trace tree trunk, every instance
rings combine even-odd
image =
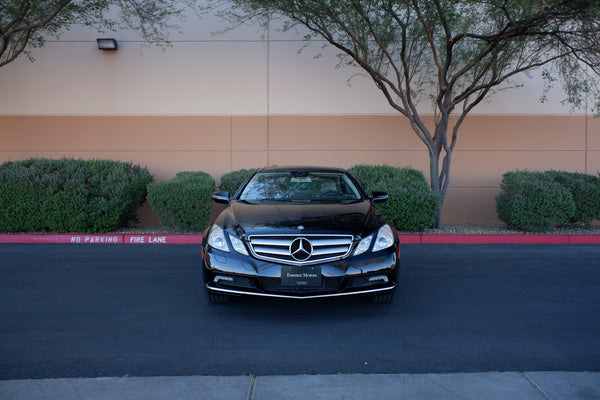
[[[430,164],[430,178],[432,191],[440,196],[439,206],[435,215],[433,228],[441,228],[441,213],[448,186],[452,147],[449,147],[447,143],[447,133],[449,122],[449,118],[448,114],[444,113],[440,116],[440,120],[436,123],[435,132],[430,146],[428,146],[429,150]],[[447,152],[440,172],[440,159],[443,151]]]
[[[440,203],[434,218],[433,228],[437,228],[441,227],[441,210],[443,203],[442,194],[441,192],[442,188],[440,180],[439,165],[439,152],[430,151],[429,155],[430,159],[430,177],[431,187],[432,191],[440,196]]]

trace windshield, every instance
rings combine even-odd
[[[284,202],[293,203],[297,202],[312,203],[350,203],[362,200],[360,192],[347,175],[342,173],[330,172],[291,171],[289,172],[268,172],[256,174],[241,192],[239,200],[253,203],[278,202]]]

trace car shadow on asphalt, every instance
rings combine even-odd
[[[397,303],[401,302],[399,298],[389,304],[373,304],[368,297],[351,297],[320,299],[286,299],[249,297],[251,296],[233,298],[230,303],[214,305],[209,303],[206,295],[204,300],[208,305],[209,313],[226,314],[228,318],[235,318],[259,320],[277,320],[281,321],[292,320],[318,321],[329,322],[336,320],[342,320],[357,319],[364,320],[371,317],[394,314],[398,310]]]

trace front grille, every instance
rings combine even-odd
[[[252,235],[248,237],[249,247],[254,257],[258,259],[297,265],[305,265],[337,260],[344,258],[349,254],[352,248],[353,238],[351,235]]]
[[[318,293],[335,292],[339,290],[344,278],[342,277],[323,277],[321,286],[312,287],[300,286],[282,286],[280,278],[263,277],[261,280],[263,287],[266,292],[278,293],[297,294]]]

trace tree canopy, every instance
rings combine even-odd
[[[130,0],[0,0],[0,67],[12,62],[19,56],[24,53],[31,57],[30,48],[41,47],[49,36],[57,36],[75,24],[94,26],[103,31],[109,31],[119,28],[127,28],[139,31],[146,41],[165,43],[168,30],[176,26],[170,18],[181,16],[183,11],[182,4],[166,0],[146,0],[142,1]],[[116,12],[118,17],[114,18]]]
[[[597,79],[600,74],[600,3],[595,0],[232,0],[212,2],[212,7],[230,5],[222,14],[231,22],[242,23],[258,18],[267,21],[282,17],[286,20],[284,30],[300,25],[308,29],[307,39],[323,39],[340,51],[343,62],[362,68],[381,91],[392,108],[408,118],[415,133],[427,147],[430,159],[430,177],[432,189],[444,199],[449,184],[451,157],[456,144],[460,126],[469,112],[498,89],[515,85],[513,78],[525,71],[541,69],[548,89],[558,82],[562,83],[566,101],[576,107],[586,106],[591,101],[595,112],[599,112],[600,100]],[[436,126],[428,127],[419,111],[423,104],[430,104]]]
[[[600,3],[596,0],[208,0],[201,2],[186,0],[176,2],[162,0],[0,0],[0,68],[35,46],[41,46],[46,38],[59,35],[74,24],[90,25],[106,31],[122,28],[138,30],[146,41],[164,43],[169,29],[175,27],[174,18],[182,16],[184,6],[201,4],[219,13],[235,24],[258,19],[267,24],[275,18],[284,18],[284,30],[300,25],[308,32],[305,38],[324,40],[340,51],[342,62],[359,67],[372,79],[392,108],[407,118],[414,132],[425,145],[429,153],[431,186],[443,203],[450,180],[450,166],[460,127],[467,115],[481,102],[499,89],[516,85],[513,79],[523,72],[540,69],[548,88],[558,83],[562,84],[566,102],[576,107],[589,107],[596,113],[600,113],[600,92],[598,86],[600,71]],[[422,113],[423,105],[430,105],[429,112],[435,116],[432,127]]]

